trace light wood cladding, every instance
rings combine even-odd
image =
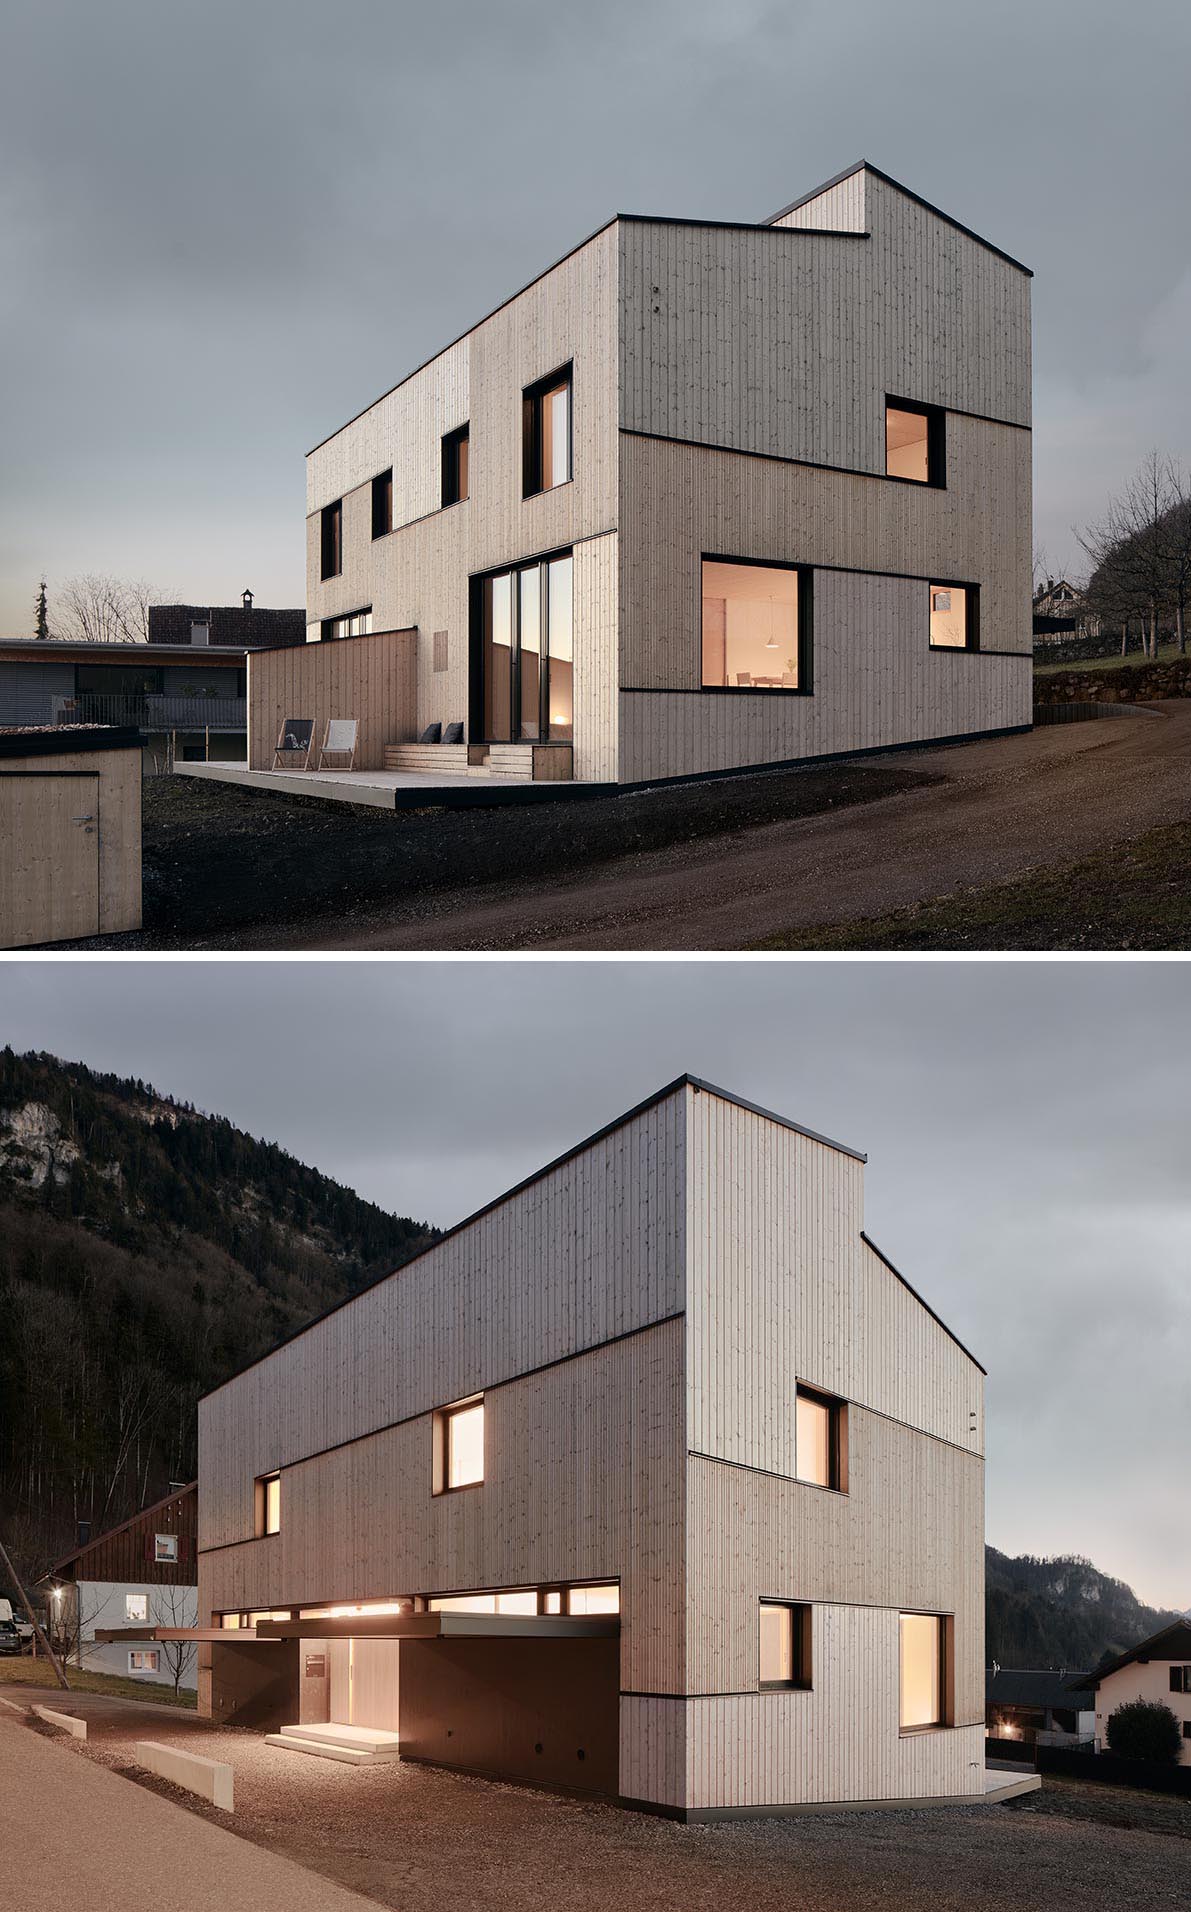
[[[367,635],[248,654],[248,767],[270,770],[281,724],[289,717],[313,718],[315,726],[314,764],[328,719],[356,719],[359,725],[355,766],[358,770],[382,769],[386,744],[411,741],[416,733],[416,633],[410,630],[383,630]]]

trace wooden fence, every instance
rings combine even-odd
[[[376,633],[248,654],[248,765],[254,769],[270,769],[280,726],[288,717],[314,720],[316,744],[321,741],[327,719],[357,719],[359,726],[356,769],[382,769],[385,744],[412,741],[416,735],[417,703],[416,668],[416,628]]]

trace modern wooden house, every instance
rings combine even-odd
[[[629,783],[1020,729],[1031,724],[1030,273],[1006,254],[865,162],[759,224],[620,215],[314,449],[307,460],[308,638],[367,644],[373,673],[379,638],[415,655],[410,693],[389,715],[389,767],[426,768],[408,746],[438,725],[441,768]],[[363,700],[363,673],[343,672]]]
[[[200,1710],[272,1732],[280,1745],[352,1759],[407,1757],[607,1796],[683,1817],[856,1801],[968,1799],[984,1795],[983,1556],[983,1370],[863,1232],[863,1155],[685,1076],[454,1228],[421,1256],[321,1318],[200,1403]]]
[[[196,1651],[192,1640],[158,1638],[158,1630],[180,1632],[193,1628],[196,1620],[196,1562],[197,1486],[194,1482],[171,1493],[121,1524],[91,1539],[89,1523],[82,1524],[75,1549],[56,1563],[44,1581],[51,1635],[73,1663],[91,1670],[193,1689],[196,1684]]]

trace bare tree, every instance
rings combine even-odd
[[[56,595],[52,624],[55,637],[95,643],[147,642],[149,606],[163,601],[162,593],[143,580],[126,580],[98,574],[89,574],[65,581]]]
[[[159,1586],[153,1593],[151,1619],[154,1626],[175,1629],[194,1627],[197,1622],[197,1594],[194,1588],[172,1584]],[[172,1679],[174,1692],[176,1698],[182,1679],[193,1669],[197,1658],[197,1643],[192,1640],[164,1640],[157,1643],[166,1669]]]
[[[1167,467],[1169,492],[1173,501],[1166,519],[1167,553],[1169,584],[1174,610],[1176,644],[1179,655],[1185,655],[1187,648],[1187,618],[1188,602],[1191,597],[1191,485],[1179,464],[1172,460]]]
[[[1129,621],[1136,616],[1142,623],[1143,653],[1153,659],[1157,656],[1160,621],[1172,604],[1171,534],[1170,521],[1177,502],[1170,463],[1152,449],[1133,478],[1109,505],[1104,518],[1077,536],[1092,565],[1087,594],[1089,603],[1103,621],[1121,625],[1126,633]]]

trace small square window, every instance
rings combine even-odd
[[[159,1654],[158,1650],[136,1649],[130,1649],[128,1656],[128,1672],[157,1672],[159,1668]]]
[[[154,1543],[154,1558],[156,1563],[176,1563],[179,1558],[179,1537],[174,1534],[155,1534]]]
[[[143,1593],[138,1594],[129,1594],[125,1596],[125,1617],[127,1622],[134,1623],[143,1623],[148,1621],[148,1596]]]
[[[925,485],[941,487],[945,484],[945,413],[944,408],[887,397],[885,419],[886,443],[886,475]]]
[[[481,1397],[439,1411],[434,1418],[433,1493],[439,1494],[479,1484],[484,1480],[484,1403]]]
[[[796,1391],[795,1416],[795,1475],[799,1481],[838,1491],[847,1491],[847,1449],[846,1404],[837,1398],[800,1384]]]
[[[946,584],[932,583],[929,587],[929,642],[932,649],[973,650],[978,649],[978,592],[975,586],[950,583]]]
[[[393,472],[391,468],[372,479],[372,536],[374,540],[389,533],[393,528]]]
[[[766,1601],[759,1604],[759,1684],[762,1689],[786,1688],[809,1689],[811,1685],[811,1610],[808,1604]]]
[[[524,456],[523,489],[526,497],[550,490],[570,481],[572,477],[572,368],[568,366],[525,389],[523,396],[523,424]]]
[[[465,424],[442,438],[442,478],[441,501],[444,508],[467,499],[469,495],[469,425]]]

